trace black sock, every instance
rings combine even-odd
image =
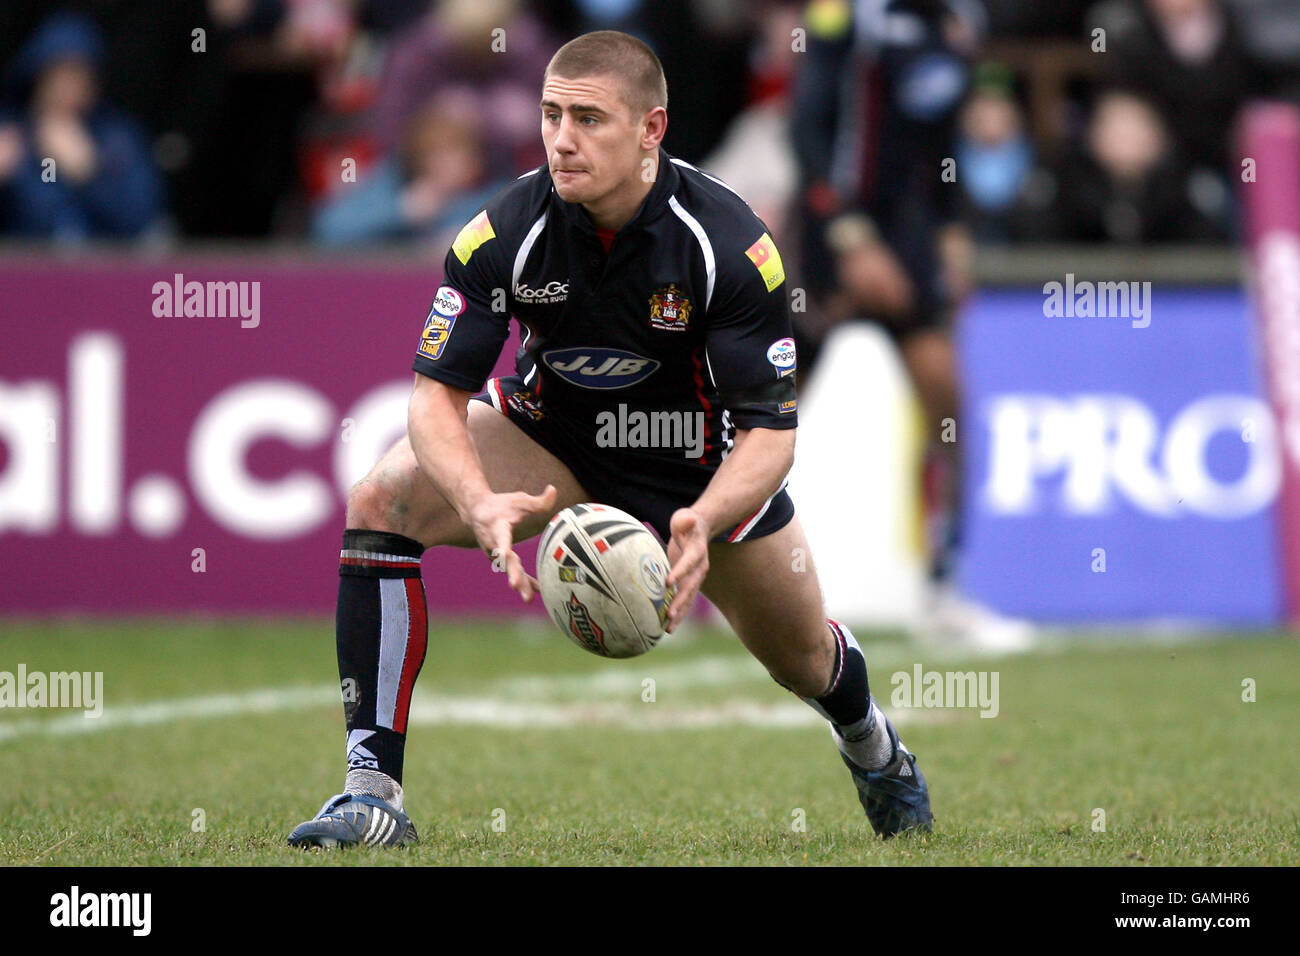
[[[389,532],[349,529],[344,532],[340,564],[340,580],[336,619],[336,643],[346,722],[348,768],[379,770],[401,784],[408,712],[413,688],[425,657],[427,638],[426,602],[420,574],[420,558],[425,549],[418,541]]]
[[[841,753],[856,765],[867,770],[880,770],[893,760],[895,753],[885,717],[870,695],[865,659],[851,631],[837,621],[828,619],[827,623],[835,643],[835,664],[829,689],[819,697],[802,699],[833,724]]]
[[[812,704],[837,726],[846,727],[857,724],[870,713],[870,697],[866,665],[861,650],[850,631],[835,621],[829,619],[827,623],[835,642],[835,662],[830,688],[821,696],[808,701]]]

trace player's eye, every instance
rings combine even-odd
[[[595,125],[597,122],[597,118],[593,115],[587,115],[582,118],[582,123],[585,125]]]

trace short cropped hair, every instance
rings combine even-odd
[[[623,98],[638,115],[654,108],[667,106],[667,86],[661,63],[651,48],[636,37],[619,31],[603,30],[581,35],[562,46],[553,56],[546,69],[545,77],[556,76],[573,79],[595,75],[613,75],[622,79]]]

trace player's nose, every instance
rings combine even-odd
[[[573,153],[576,149],[576,141],[573,134],[573,120],[569,117],[562,115],[554,142],[555,151],[563,153]]]

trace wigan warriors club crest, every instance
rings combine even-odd
[[[689,318],[693,307],[690,301],[674,283],[655,292],[650,298],[650,324],[652,328],[669,331],[685,331],[688,327]]]

